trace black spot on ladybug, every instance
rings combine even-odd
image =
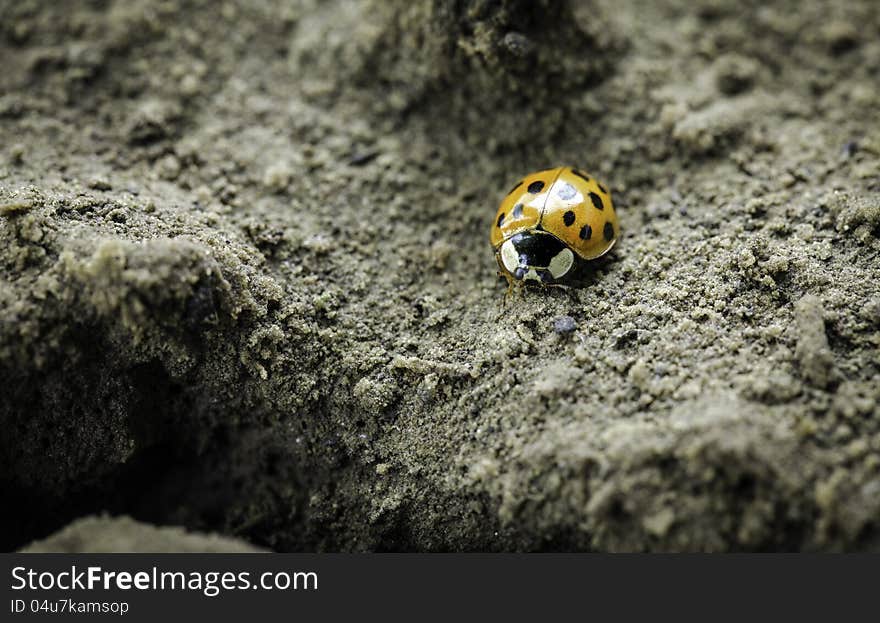
[[[600,184],[597,180],[597,185],[601,192],[607,195],[608,194],[608,190],[601,182]]]
[[[581,229],[579,233],[579,237],[583,240],[589,240],[592,235],[592,230],[590,225],[584,225]]]
[[[529,185],[527,189],[529,193],[534,194],[541,192],[545,185],[543,181],[538,180],[538,181],[533,182]]]
[[[518,219],[522,216],[523,210],[523,203],[517,203],[514,207],[510,216],[514,219]]]
[[[569,210],[569,211],[565,212],[563,216],[563,222],[567,227],[573,225],[576,219],[575,212]]]
[[[577,176],[588,182],[590,181],[590,177],[585,173],[577,169],[572,169],[572,173]]]
[[[593,192],[589,192],[589,196],[595,208],[599,210],[604,210],[604,205],[600,196]]]
[[[518,267],[514,273],[514,277],[518,280],[522,280],[525,275],[526,271],[524,267]]]
[[[506,214],[502,213],[498,215],[497,223],[497,227],[501,227],[505,219],[505,215]]]
[[[614,230],[613,226],[610,222],[606,222],[603,229],[603,234],[606,241],[611,241],[614,237]]]
[[[523,181],[521,180],[509,191],[508,195],[511,194],[520,187],[523,183]]]

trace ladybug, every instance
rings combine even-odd
[[[577,263],[595,259],[605,254],[613,247],[619,236],[619,226],[609,191],[604,185],[577,168],[560,167],[532,173],[519,181],[502,201],[492,224],[490,239],[500,271],[499,275],[506,278],[510,287],[517,283],[533,281],[543,285],[563,285]]]

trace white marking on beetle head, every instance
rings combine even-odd
[[[512,275],[519,266],[519,254],[514,246],[513,241],[509,239],[503,243],[500,252],[503,265]]]
[[[565,248],[556,255],[550,261],[548,269],[554,279],[558,279],[568,273],[574,262],[574,256],[571,250],[567,248]]]

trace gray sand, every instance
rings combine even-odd
[[[34,542],[22,549],[22,553],[255,553],[264,551],[239,540],[209,534],[189,533],[178,527],[157,527],[135,521],[125,516],[114,518],[90,516],[78,520],[46,539]]]
[[[6,550],[45,536],[77,517],[103,512],[233,536],[275,550],[879,550],[880,533],[880,5],[872,0],[841,2],[422,0],[126,1],[59,3],[0,0],[0,432],[0,492],[9,501],[0,526]],[[522,174],[563,163],[578,165],[611,187],[623,238],[587,275],[585,287],[569,291],[529,291],[506,302],[487,237],[497,203]]]

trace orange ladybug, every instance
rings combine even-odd
[[[546,285],[561,285],[577,263],[595,259],[607,253],[615,244],[619,236],[619,226],[609,191],[605,186],[581,170],[570,167],[559,167],[530,174],[517,183],[501,203],[492,224],[490,239],[500,270],[500,275],[505,277],[512,288],[514,283],[532,281]]]

